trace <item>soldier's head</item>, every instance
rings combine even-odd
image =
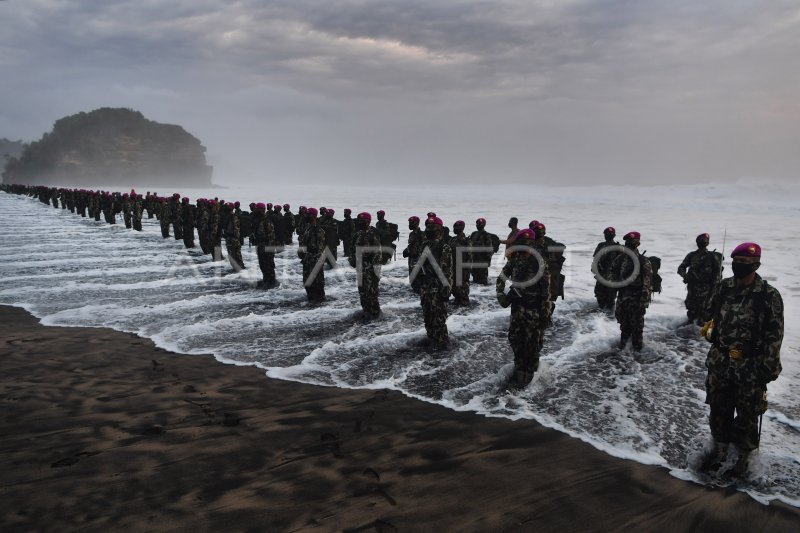
[[[518,226],[518,218],[516,217],[511,217],[508,223],[508,227],[511,229],[516,229]]]
[[[614,227],[608,227],[604,229],[603,233],[605,240],[611,242],[616,236],[616,231]]]
[[[408,220],[408,226],[409,230],[413,230],[419,227],[420,220],[419,217],[415,216],[411,216]]]
[[[438,217],[431,217],[426,220],[426,225],[425,234],[428,239],[440,239],[443,234],[443,221]]]
[[[251,202],[249,205],[250,211],[253,212],[256,210],[256,206],[260,204],[256,204],[255,202]],[[265,204],[261,204],[259,205],[264,205]]]
[[[751,242],[746,242],[737,246],[731,253],[732,262],[731,267],[735,278],[746,283],[750,281],[754,278],[756,270],[760,267],[761,252],[761,248],[758,244]]]
[[[325,214],[326,216],[326,218],[331,219],[335,213],[335,210],[332,208],[328,208],[330,209],[327,209]]]
[[[623,238],[625,243],[625,246],[629,248],[634,250],[638,248],[640,244],[640,233],[636,231],[631,231],[626,234]]]
[[[376,214],[377,214],[377,219],[381,221],[384,220],[385,215],[385,211],[381,210],[378,210]]]
[[[239,201],[235,201],[234,203],[234,207],[238,209],[239,207],[240,209],[240,205],[241,205]]]
[[[264,203],[258,202],[260,203],[255,203],[251,204],[251,210],[256,214],[260,216],[264,215],[266,211],[266,206]]]
[[[319,208],[319,214],[324,217],[325,216],[327,212],[327,208],[323,206]]]
[[[344,217],[347,219],[351,218],[352,210],[349,208],[345,208],[344,211]]]
[[[475,223],[478,230],[485,228],[486,222],[487,221],[483,218],[478,218]]]
[[[266,206],[267,211],[272,211],[273,204],[271,203],[267,203]]]
[[[298,210],[298,213],[302,215],[302,214],[306,214],[307,210],[308,209],[304,206],[300,206]]]
[[[453,225],[453,230],[456,235],[460,235],[463,234],[465,227],[465,222],[461,220],[457,220]]]
[[[287,212],[287,214],[290,210],[290,204],[287,203],[283,205],[284,212]]]
[[[276,213],[279,213],[281,210],[281,205],[279,204],[275,204],[273,208]]]
[[[521,246],[530,247],[535,241],[537,237],[535,231],[529,228],[518,231],[513,238],[513,246]]]
[[[360,228],[366,228],[370,226],[371,222],[371,214],[367,212],[362,212],[357,215],[357,219],[356,221]]]
[[[312,208],[307,208],[305,213],[308,220],[310,224],[316,224],[318,212],[316,208],[310,207]]]
[[[188,205],[189,203],[189,198],[187,197],[183,197],[182,199],[182,203]]]
[[[710,237],[708,233],[704,233],[699,235],[696,237],[696,243],[699,249],[703,249],[707,248],[710,242]]]

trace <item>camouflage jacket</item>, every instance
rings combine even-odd
[[[172,205],[172,222],[175,223],[182,224],[183,217],[182,216],[183,207],[181,202],[175,201]]]
[[[538,260],[532,253],[518,252],[512,255],[502,270],[502,275],[497,278],[495,291],[499,294],[504,292],[507,280],[512,284],[507,297],[512,306],[520,306],[537,311],[544,317],[549,316],[550,305],[550,275],[546,266],[540,278],[534,283],[528,283],[539,273],[540,265]]]
[[[315,261],[322,254],[326,244],[325,230],[317,225],[308,224],[307,228],[304,234],[300,236],[299,242],[298,255],[301,259],[314,258]]]
[[[652,266],[648,258],[635,251],[639,262],[639,271],[637,276],[626,286],[619,289],[618,294],[619,301],[625,303],[636,303],[646,307],[649,305],[652,288]],[[619,282],[625,281],[633,274],[634,268],[634,264],[632,258],[626,254],[621,252],[614,260],[611,269],[611,280]]]
[[[273,246],[278,245],[274,226],[271,220],[266,215],[258,214],[254,221],[253,242],[258,246],[262,245],[269,246]]]
[[[721,260],[715,256],[716,252],[712,252],[698,249],[691,252],[687,255],[679,267],[677,273],[681,275],[688,284],[702,286],[715,286],[721,281]]]
[[[318,221],[318,225],[325,231],[325,238],[328,247],[332,249],[338,247],[340,241],[338,233],[338,221],[332,217],[324,216]]]
[[[780,351],[783,337],[784,323],[782,298],[777,290],[756,274],[754,282],[748,286],[737,286],[735,278],[725,278],[712,296],[711,305],[714,315],[713,346],[707,357],[706,366],[710,368],[725,368],[732,350],[739,350],[743,356],[737,360],[737,364],[743,365],[750,361],[754,361],[752,369],[758,382],[765,383],[775,380],[781,372]]]
[[[357,265],[356,258],[356,254],[359,247],[369,247],[377,249],[381,247],[380,238],[375,228],[370,226],[365,229],[357,230],[353,236],[353,240],[351,248],[348,254],[349,259],[351,264]],[[363,267],[370,267],[381,263],[380,251],[369,251],[363,250],[362,255]]]
[[[615,258],[619,252],[610,252],[603,255],[598,262],[597,267],[597,272],[606,278],[610,278],[613,263]],[[610,242],[606,241],[598,243],[593,254],[593,258],[597,256],[600,251],[609,246],[617,246],[620,244],[615,241]]]
[[[488,233],[484,228],[473,232],[470,236],[469,240],[471,251],[471,255],[475,260],[484,262],[490,260],[494,252],[494,245],[492,237],[492,234]],[[475,250],[475,248],[483,248],[480,250]]]
[[[463,266],[466,263],[471,262],[470,245],[470,238],[463,234],[461,236],[457,235],[452,236],[449,240],[449,244],[453,255],[453,262],[454,268],[458,265],[459,257],[461,262],[462,269],[467,268]]]
[[[423,242],[419,261],[423,261],[423,256],[428,252],[433,257],[425,257],[418,275],[421,281],[421,290],[428,293],[437,292],[444,297],[449,297],[451,289],[453,285],[453,261],[452,250],[445,239],[428,239]],[[444,276],[440,278],[439,271]]]
[[[403,256],[410,258],[415,263],[421,252],[424,241],[424,235],[421,229],[417,228],[410,231],[409,235],[407,248],[403,251]]]
[[[231,212],[226,218],[226,223],[225,227],[224,234],[226,241],[239,241],[241,236],[240,227],[240,219],[235,213]]]

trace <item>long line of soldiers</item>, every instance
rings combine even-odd
[[[121,212],[127,228],[141,230],[142,213],[158,218],[164,239],[172,234],[191,249],[197,229],[202,250],[221,261],[221,238],[225,238],[229,261],[236,272],[244,267],[241,250],[245,237],[255,246],[265,289],[276,285],[274,255],[291,242],[295,232],[299,237],[298,255],[302,263],[304,284],[309,300],[324,301],[324,268],[335,267],[339,245],[343,242],[348,261],[357,270],[359,295],[365,317],[374,318],[380,314],[379,294],[380,268],[392,258],[399,233],[380,210],[374,227],[370,213],[362,212],[354,219],[346,208],[343,221],[334,219],[334,209],[300,208],[295,216],[288,205],[253,203],[245,213],[238,204],[199,198],[194,205],[177,194],[165,199],[149,192],[144,198],[133,190],[128,194],[40,187],[1,185],[0,190],[37,197],[42,202],[100,220],[101,213],[110,224]],[[762,249],[755,243],[742,243],[731,252],[733,277],[722,280],[722,254],[708,250],[710,238],[706,232],[696,237],[697,249],[688,254],[677,269],[687,287],[686,309],[689,323],[703,324],[702,334],[713,344],[707,357],[706,402],[711,406],[710,427],[716,444],[700,465],[708,472],[717,470],[726,457],[731,443],[740,451],[732,475],[745,474],[750,453],[760,441],[759,417],[766,409],[766,385],[781,373],[780,352],[783,334],[783,306],[780,293],[758,275]],[[488,286],[488,267],[500,244],[505,244],[507,261],[494,284],[499,304],[512,309],[508,338],[515,358],[510,385],[524,388],[537,372],[546,327],[551,326],[555,299],[563,294],[564,245],[547,237],[545,224],[535,220],[521,230],[515,217],[509,220],[510,234],[503,240],[485,230],[486,219],[476,219],[476,230],[467,237],[463,220],[453,224],[453,235],[437,215],[429,212],[422,230],[420,217],[410,216],[408,244],[402,254],[408,261],[410,287],[420,298],[428,341],[435,350],[448,347],[447,308],[451,295],[456,306],[469,305],[470,282]],[[635,231],[628,232],[619,245],[614,227],[608,227],[594,253],[592,268],[596,278],[595,295],[599,308],[613,311],[620,326],[620,348],[630,340],[636,352],[643,348],[644,317],[654,292],[661,292],[660,258],[640,253],[641,235]]]

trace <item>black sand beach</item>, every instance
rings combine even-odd
[[[44,327],[23,310],[0,306],[0,406],[0,531],[209,531],[603,531],[627,529],[654,531],[798,531],[800,510],[779,503],[765,506],[734,490],[714,490],[674,479],[665,470],[611,457],[579,441],[529,421],[491,419],[413,400],[391,391],[347,390],[271,380],[259,368],[222,365],[209,356],[172,354],[154,347],[151,341],[106,329]]]

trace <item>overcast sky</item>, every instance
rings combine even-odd
[[[331,182],[522,182],[562,184],[733,181],[749,178],[795,180],[800,174],[800,3],[796,0],[484,0],[343,0],[223,1],[201,0],[0,0],[0,137],[30,141],[39,138],[60,117],[105,106],[135,108],[154,121],[180,124],[206,144],[217,183],[283,179]]]

